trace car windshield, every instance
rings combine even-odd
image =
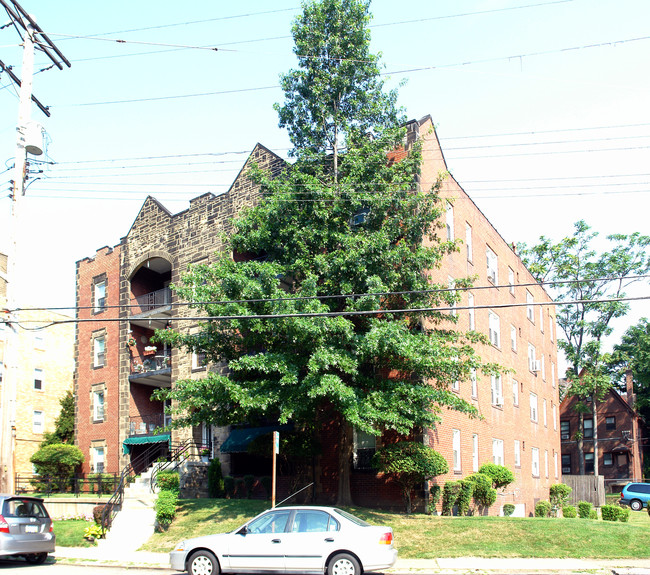
[[[362,526],[370,526],[370,524],[351,514],[340,509],[334,507],[333,511],[357,525]]]
[[[9,499],[4,502],[2,513],[3,517],[26,517],[47,518],[48,515],[43,505],[39,501],[26,499]]]

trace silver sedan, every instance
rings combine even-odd
[[[338,575],[359,575],[363,572],[389,569],[397,560],[397,551],[393,546],[393,533],[390,527],[372,526],[360,519],[340,509],[327,507],[298,506],[271,509],[259,515],[231,533],[216,534],[181,541],[170,554],[171,568],[181,571],[187,571],[192,575],[217,575],[221,573],[294,573]]]

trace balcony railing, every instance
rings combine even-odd
[[[171,416],[164,414],[153,414],[155,415],[130,417],[129,428],[129,436],[144,435],[151,435],[155,433],[156,429],[161,428],[167,425],[171,422]]]
[[[171,367],[171,350],[165,350],[154,355],[144,356],[139,356],[131,358],[131,374],[147,373],[167,369]]]
[[[167,287],[162,289],[139,296],[136,297],[131,300],[131,315],[135,315],[151,311],[161,307],[170,305],[171,301],[171,289]]]

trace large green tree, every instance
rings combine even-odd
[[[558,346],[564,353],[568,363],[567,378],[568,383],[567,394],[577,396],[580,428],[576,437],[579,451],[579,472],[584,475],[584,416],[589,410],[587,399],[591,402],[591,412],[593,420],[594,472],[598,475],[598,434],[597,405],[612,386],[611,379],[608,375],[603,350],[603,339],[612,333],[612,321],[625,316],[629,309],[629,304],[623,300],[630,285],[641,280],[650,268],[650,237],[635,233],[628,235],[618,234],[607,236],[607,249],[600,251],[596,250],[598,233],[593,231],[583,220],[574,224],[574,234],[554,243],[543,235],[537,245],[530,247],[520,243],[518,250],[523,260],[535,278],[541,282],[549,282],[549,288],[559,301],[576,303],[559,306],[555,317],[564,339],[558,339]]]
[[[53,432],[45,432],[44,439],[40,446],[43,447],[47,445],[64,443],[69,444],[74,443],[75,407],[75,399],[73,393],[69,390],[65,395],[60,398],[59,402],[61,409],[55,421],[55,428]]]
[[[246,422],[294,422],[299,429],[320,429],[325,425],[338,425],[338,504],[351,504],[349,477],[355,429],[378,435],[389,429],[409,437],[438,422],[442,406],[472,414],[476,410],[449,390],[452,382],[468,378],[472,368],[494,373],[496,366],[482,366],[473,349],[484,338],[476,333],[463,334],[453,329],[454,316],[442,310],[455,302],[458,296],[431,282],[430,274],[457,245],[439,240],[436,233],[442,212],[437,188],[422,190],[418,185],[421,157],[419,146],[410,147],[399,162],[388,162],[389,153],[403,146],[405,135],[394,114],[365,115],[374,106],[393,105],[382,94],[375,61],[367,51],[367,3],[358,0],[309,2],[293,28],[297,43],[311,34],[332,46],[325,54],[300,60],[303,72],[311,74],[331,66],[341,102],[356,102],[356,98],[371,98],[363,105],[333,105],[323,75],[321,88],[286,84],[288,108],[303,88],[305,112],[298,105],[280,112],[297,148],[296,162],[275,178],[255,169],[250,175],[261,187],[262,199],[258,205],[240,214],[229,242],[236,258],[225,255],[212,265],[195,265],[176,289],[200,314],[211,317],[197,333],[160,332],[158,338],[189,350],[205,352],[209,361],[228,366],[228,372],[210,371],[205,379],[181,381],[158,395],[174,398],[174,426],[206,422],[220,425]],[[341,138],[343,152],[335,161],[331,150]],[[321,110],[335,119],[320,128]]]

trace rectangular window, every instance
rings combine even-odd
[[[584,437],[585,439],[589,439],[593,438],[593,419],[587,419],[585,418],[583,423],[584,427]]]
[[[477,472],[479,468],[479,464],[478,441],[478,435],[473,433],[472,440],[472,471]]]
[[[539,449],[534,446],[531,450],[531,459],[532,475],[535,477],[539,477],[540,473],[539,460]]]
[[[454,471],[461,471],[461,445],[460,430],[454,429],[452,431],[453,462],[453,467]]]
[[[554,320],[553,316],[549,315],[549,337],[551,342],[555,341],[554,340]]]
[[[93,392],[93,417],[94,421],[104,421],[104,391]]]
[[[545,399],[543,399],[542,403],[543,419],[543,423],[546,428],[547,426],[547,400]]]
[[[454,241],[454,219],[453,206],[448,200],[446,203],[446,236],[448,241]]]
[[[478,394],[477,377],[477,373],[475,368],[471,368],[470,371],[471,390],[471,394],[473,398],[477,398]]]
[[[615,416],[606,416],[605,420],[606,422],[606,430],[615,430],[616,428],[616,420]]]
[[[514,440],[514,463],[515,467],[520,467],[521,465],[521,445],[519,440]]]
[[[541,361],[541,368],[542,380],[545,381],[546,381],[545,359],[545,358],[542,354]]]
[[[585,464],[585,473],[593,473],[594,471],[594,454],[593,452],[591,453],[586,453],[584,454]]]
[[[504,465],[504,445],[503,440],[499,439],[492,439],[493,457],[493,463],[500,465]]]
[[[206,366],[207,360],[207,354],[203,351],[194,351],[192,354],[192,370],[202,369]]]
[[[486,247],[487,277],[489,281],[495,285],[498,285],[498,259],[495,253],[488,247]]]
[[[556,479],[559,477],[558,455],[558,453],[554,451],[554,475]]]
[[[492,344],[496,347],[500,348],[500,319],[498,315],[491,311],[489,311],[489,339]]]
[[[469,330],[475,330],[475,308],[474,297],[472,293],[468,293],[468,306],[469,326]]]
[[[511,325],[510,328],[511,350],[515,352],[517,351],[517,328],[513,325]]]
[[[553,362],[551,362],[551,377],[552,387],[555,387],[556,380],[555,377],[555,363]]]
[[[95,473],[103,473],[105,466],[105,456],[104,447],[93,447],[93,465]]]
[[[551,408],[553,423],[553,427],[554,431],[557,431],[557,407],[552,401],[551,403]]]
[[[39,368],[35,368],[34,373],[34,389],[37,390],[43,390],[43,370]]]
[[[94,367],[103,367],[105,364],[105,337],[102,336],[94,338]]]
[[[613,466],[613,454],[611,453],[604,453],[603,456],[603,465],[606,466]]]
[[[354,429],[354,438],[353,465],[355,469],[372,469],[372,459],[376,451],[377,443],[377,436],[360,430]]]
[[[535,346],[529,343],[528,346],[528,359],[529,367],[530,371],[534,372],[538,371],[539,367],[536,360],[536,351]]]
[[[513,270],[509,266],[508,271],[508,278],[509,290],[510,294],[515,295],[515,274]]]
[[[539,310],[539,317],[540,329],[541,333],[544,333],[544,320],[543,309],[540,305]]]
[[[571,466],[571,455],[569,454],[562,454],[562,473],[565,474],[571,474],[572,469]]]
[[[35,410],[33,413],[33,433],[38,434],[42,434],[44,431],[44,412]]]
[[[526,291],[527,317],[530,321],[534,323],[534,298],[532,294],[527,290]]]
[[[530,392],[530,419],[534,422],[538,423],[538,398],[536,394]]]
[[[465,234],[465,238],[466,250],[467,261],[472,262],[473,260],[473,250],[472,231],[472,227],[466,222]]]
[[[502,382],[501,375],[491,375],[491,394],[492,404],[501,408],[503,405]]]
[[[94,284],[94,312],[98,313],[102,311],[106,308],[106,281],[101,281]]]
[[[569,440],[570,436],[570,421],[560,421],[561,440]]]
[[[518,407],[519,403],[519,383],[515,380],[513,378],[512,383],[513,405]]]

